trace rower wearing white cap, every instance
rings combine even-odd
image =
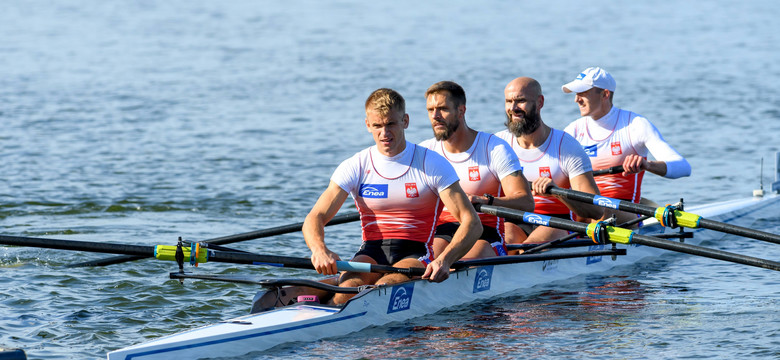
[[[591,160],[594,171],[620,165],[624,167],[624,172],[618,174],[598,176],[596,179],[601,195],[636,202],[641,200],[641,182],[645,171],[672,179],[691,175],[691,166],[680,154],[665,141],[656,127],[643,116],[613,106],[613,98],[617,83],[608,72],[598,67],[589,67],[578,75],[576,79],[562,86],[564,93],[576,93],[575,101],[579,106],[581,117],[567,126],[564,130],[580,142]],[[647,160],[648,152],[656,160]]]

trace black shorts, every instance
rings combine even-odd
[[[496,256],[502,256],[507,255],[507,252],[502,234],[496,228],[483,225],[483,232],[479,238],[488,242],[495,252]],[[453,236],[460,225],[458,222],[449,222],[437,226],[436,230],[435,237],[443,239],[448,242],[451,242]]]
[[[460,225],[459,223],[455,222],[451,222],[447,223],[444,223],[436,227],[435,237],[438,237],[450,242],[455,233]],[[479,238],[485,240],[489,243],[502,242],[502,238],[496,228],[483,225],[483,232]]]
[[[521,229],[526,233],[524,234],[528,235],[539,226],[543,226],[542,225],[523,223],[514,223]],[[563,214],[540,214],[543,215],[573,221],[572,217],[570,213],[567,213]]]
[[[362,255],[368,256],[375,260],[379,265],[392,265],[403,259],[412,258],[417,259],[424,262],[429,253],[426,243],[416,241],[400,239],[386,239],[380,240],[364,241],[355,256]]]

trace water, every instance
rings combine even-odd
[[[557,89],[587,66],[600,65],[613,73],[618,83],[615,104],[647,116],[693,165],[692,177],[673,181],[648,175],[643,193],[661,203],[683,198],[694,204],[746,196],[758,185],[760,157],[766,157],[764,182],[771,181],[773,153],[780,150],[779,43],[775,24],[780,7],[773,1],[731,2],[563,2],[398,3],[294,1],[281,3],[182,1],[151,2],[49,1],[5,1],[0,16],[0,151],[4,173],[0,178],[0,229],[3,234],[138,244],[173,244],[177,237],[200,240],[301,221],[340,161],[373,143],[362,126],[364,98],[377,87],[394,87],[406,97],[411,123],[406,138],[416,142],[431,137],[422,94],[429,85],[444,78],[459,82],[468,92],[468,124],[485,132],[502,130],[504,85],[516,76],[532,76],[541,82],[547,99],[541,115],[548,124],[561,128],[579,115],[571,97]],[[247,358],[409,358],[413,357],[470,358],[638,358],[777,358],[780,341],[777,283],[772,272],[686,256],[677,256],[605,275],[537,288],[486,304],[450,310],[411,322],[314,343],[285,345]],[[24,348],[32,359],[102,359],[106,351],[246,313],[254,290],[248,286],[191,281],[182,286],[166,278],[174,265],[150,260],[98,268],[69,269],[62,266],[104,255],[0,246],[0,346]],[[308,256],[300,234],[289,234],[235,245],[259,253]],[[313,277],[312,272],[207,264],[197,270],[202,273]],[[347,257],[356,248],[360,230],[352,223],[327,230],[331,248]],[[718,245],[727,250],[777,259],[780,249],[735,237]],[[780,234],[779,214],[770,214],[753,226]]]

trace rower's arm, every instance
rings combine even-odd
[[[516,171],[506,176],[500,180],[505,195],[500,197],[495,197],[492,205],[515,209],[530,212],[534,211],[534,201],[529,184],[521,171]],[[484,196],[470,196],[471,203],[478,203],[487,204],[490,200]]]
[[[450,243],[436,259],[427,266],[424,278],[434,281],[444,281],[449,275],[449,270],[451,265],[462,257],[470,250],[481,235],[482,231],[482,226],[478,216],[473,206],[459,184],[459,182],[456,182],[439,193],[441,200],[453,216],[457,219],[460,224]]]
[[[316,270],[322,274],[331,275],[337,273],[336,265],[336,261],[340,260],[339,256],[327,248],[324,239],[324,227],[335,215],[347,198],[348,193],[332,181],[331,181],[328,187],[319,198],[305,219],[302,229],[303,236],[308,247],[312,252],[311,260]]]
[[[593,219],[601,219],[604,213],[603,208],[595,205],[577,201],[570,201],[565,198],[558,198],[579,217]],[[600,195],[600,192],[591,171],[576,176],[569,179],[571,188],[572,190],[599,195]]]
[[[660,176],[673,179],[691,175],[691,167],[687,160],[668,143],[665,140],[658,130],[648,119],[638,116],[631,121],[629,130],[632,135],[632,144],[637,150],[641,154],[645,155],[649,152],[656,160],[644,160],[643,169]],[[626,161],[628,158],[624,160],[624,169],[626,166]],[[635,162],[642,162],[638,159],[634,159]]]

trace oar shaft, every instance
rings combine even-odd
[[[66,240],[42,238],[37,238],[14,236],[0,235],[0,244],[6,245],[44,248],[65,250],[93,252],[128,255],[149,257],[154,255],[154,246],[149,246],[107,243],[70,240]]]
[[[454,263],[451,268],[458,269],[474,266],[496,265],[518,263],[546,261],[572,258],[598,256],[625,255],[626,249],[615,249],[613,250],[601,250],[577,252],[551,253],[553,254],[544,253],[538,254],[525,254],[487,258],[459,261]]]
[[[286,225],[260,230],[216,238],[204,241],[206,243],[218,245],[225,245],[237,242],[285,234],[301,231],[303,226],[303,222]],[[360,216],[358,212],[353,212],[336,216],[327,223],[326,226],[336,225],[359,220]]]
[[[303,222],[293,224],[285,225],[267,229],[226,236],[202,241],[206,243],[218,245],[224,245],[244,241],[301,231]],[[109,258],[93,260],[70,265],[67,267],[104,266],[122,263],[147,258],[153,255],[140,256],[122,255]],[[358,212],[353,212],[335,216],[326,226],[335,225],[359,220],[360,216]]]
[[[701,228],[724,232],[729,234],[752,238],[755,239],[780,244],[780,235],[765,232],[743,227],[736,225],[728,224],[707,219],[701,218],[699,221],[699,227]]]
[[[713,230],[739,236],[747,237],[759,240],[780,244],[780,235],[743,227],[736,225],[705,219],[697,215],[680,211],[674,211],[674,215],[677,219],[679,225],[684,227],[693,228],[701,228]],[[654,208],[654,207],[623,200],[615,199],[569,189],[565,189],[554,187],[550,187],[549,194],[563,196],[571,200],[594,204],[600,206],[652,217],[656,217],[664,208]]]
[[[629,230],[610,226],[606,226],[609,241],[627,244],[633,243],[717,259],[774,270],[780,271],[780,263],[772,261],[693,245],[636,234]],[[481,204],[475,204],[477,211],[501,217],[507,220],[541,225],[588,234],[589,225],[572,221],[511,209]]]
[[[705,257],[768,269],[780,271],[780,262],[773,261],[747,256],[699,246],[672,241],[655,238],[648,236],[634,234],[631,240],[632,243],[695,255]]]
[[[261,265],[305,269],[315,269],[309,258],[304,258],[246,253],[208,250],[207,257],[208,261],[215,262],[223,262],[241,264]],[[424,268],[401,268],[384,265],[379,265],[366,263],[346,261],[337,261],[337,269],[341,271],[387,273],[399,273],[411,276],[422,276],[425,270]],[[185,250],[185,254],[189,253]]]

